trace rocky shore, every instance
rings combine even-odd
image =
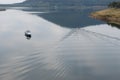
[[[108,23],[112,23],[120,25],[120,9],[112,8],[108,8],[110,9],[106,9],[104,10],[98,11],[91,13],[90,17],[91,16],[93,18],[105,21]]]

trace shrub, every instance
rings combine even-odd
[[[120,2],[111,2],[108,6],[108,7],[113,8],[120,8]]]

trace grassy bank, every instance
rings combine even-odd
[[[91,16],[92,17],[96,19],[99,19],[105,21],[109,23],[112,23],[120,25],[120,9],[110,8],[108,9],[107,9],[95,12],[92,13]]]

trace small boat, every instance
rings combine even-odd
[[[25,35],[27,38],[28,39],[32,38],[31,37],[31,31],[27,30],[25,33]]]

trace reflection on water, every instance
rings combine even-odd
[[[72,28],[79,28],[91,25],[102,24],[104,23],[101,21],[90,18],[89,16],[91,12],[94,12],[94,10],[88,9],[84,9],[86,10],[74,11],[69,10],[63,11],[54,12],[43,14],[45,13],[41,14],[35,14],[37,15],[44,18],[45,19],[52,22],[57,24],[63,27]]]
[[[0,11],[6,11],[6,9],[4,8],[0,8]]]
[[[119,55],[120,49],[119,50],[120,44],[120,33],[119,29],[115,28],[116,27],[113,28],[110,26],[106,24],[97,25],[82,27],[84,28],[74,28],[72,29],[64,28],[60,26],[50,22],[42,18],[35,15],[33,15],[27,12],[16,10],[8,10],[4,12],[0,12],[0,25],[1,23],[0,35],[0,80],[119,80],[120,78],[119,73],[120,75],[120,53]],[[32,39],[30,40],[29,41],[25,39],[23,35],[25,30],[30,30],[30,31],[32,35]]]
[[[120,25],[119,24],[111,23],[106,23],[109,25],[113,27],[118,27],[116,28],[120,29]]]

